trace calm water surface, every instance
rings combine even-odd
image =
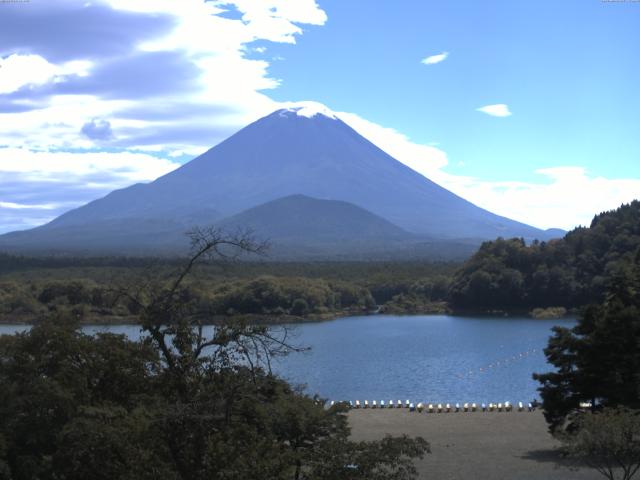
[[[532,380],[531,373],[549,371],[543,351],[554,325],[571,327],[576,320],[536,320],[528,318],[455,317],[443,315],[429,316],[401,316],[377,315],[344,318],[327,322],[295,325],[295,344],[311,347],[311,351],[292,355],[276,361],[273,367],[283,377],[295,383],[306,384],[308,391],[329,399],[405,400],[433,402],[470,402],[529,401],[537,396],[537,383]],[[139,327],[130,325],[83,327],[86,332],[106,331],[125,334],[131,338],[139,338]],[[23,326],[0,325],[0,334],[28,328]]]

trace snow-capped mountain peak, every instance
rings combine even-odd
[[[317,115],[321,115],[333,119],[337,120],[338,118],[334,112],[324,105],[318,102],[310,101],[302,101],[288,104],[287,107],[281,110],[281,114],[288,112],[294,113],[298,116],[309,118],[311,118]]]

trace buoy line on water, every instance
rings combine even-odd
[[[520,353],[498,360],[474,370],[470,370],[464,373],[454,375],[460,379],[467,379],[472,377],[475,375],[485,373],[496,369],[505,366],[510,365],[518,361],[528,357],[539,350],[534,348]]]
[[[481,412],[532,412],[536,410],[539,404],[535,401],[526,403],[520,401],[513,403],[509,401],[494,403],[472,403],[466,402],[461,405],[460,403],[450,404],[420,402],[416,403],[406,400],[404,404],[400,399],[395,403],[391,399],[388,404],[382,399],[379,404],[374,399],[371,404],[366,400],[362,403],[358,400],[354,401],[331,401],[327,406],[330,408],[338,404],[342,404],[346,406],[350,409],[378,409],[378,404],[380,409],[404,409],[411,412],[440,413]]]

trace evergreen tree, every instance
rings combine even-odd
[[[610,280],[606,299],[602,304],[589,306],[584,311],[576,326],[571,329],[555,328],[545,353],[549,362],[556,367],[556,371],[543,374],[535,374],[534,378],[541,382],[540,391],[547,420],[553,431],[564,425],[570,413],[578,410],[581,402],[591,403],[594,410],[601,407],[625,406],[631,408],[640,408],[640,249],[636,254],[632,263],[619,270]]]

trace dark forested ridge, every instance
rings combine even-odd
[[[456,309],[510,310],[541,308],[557,306],[572,308],[602,301],[610,279],[632,261],[640,246],[640,201],[634,201],[615,210],[596,215],[588,228],[580,227],[566,234],[564,238],[547,242],[533,242],[528,245],[521,239],[500,239],[484,243],[479,250],[455,275],[450,290],[450,304]]]

